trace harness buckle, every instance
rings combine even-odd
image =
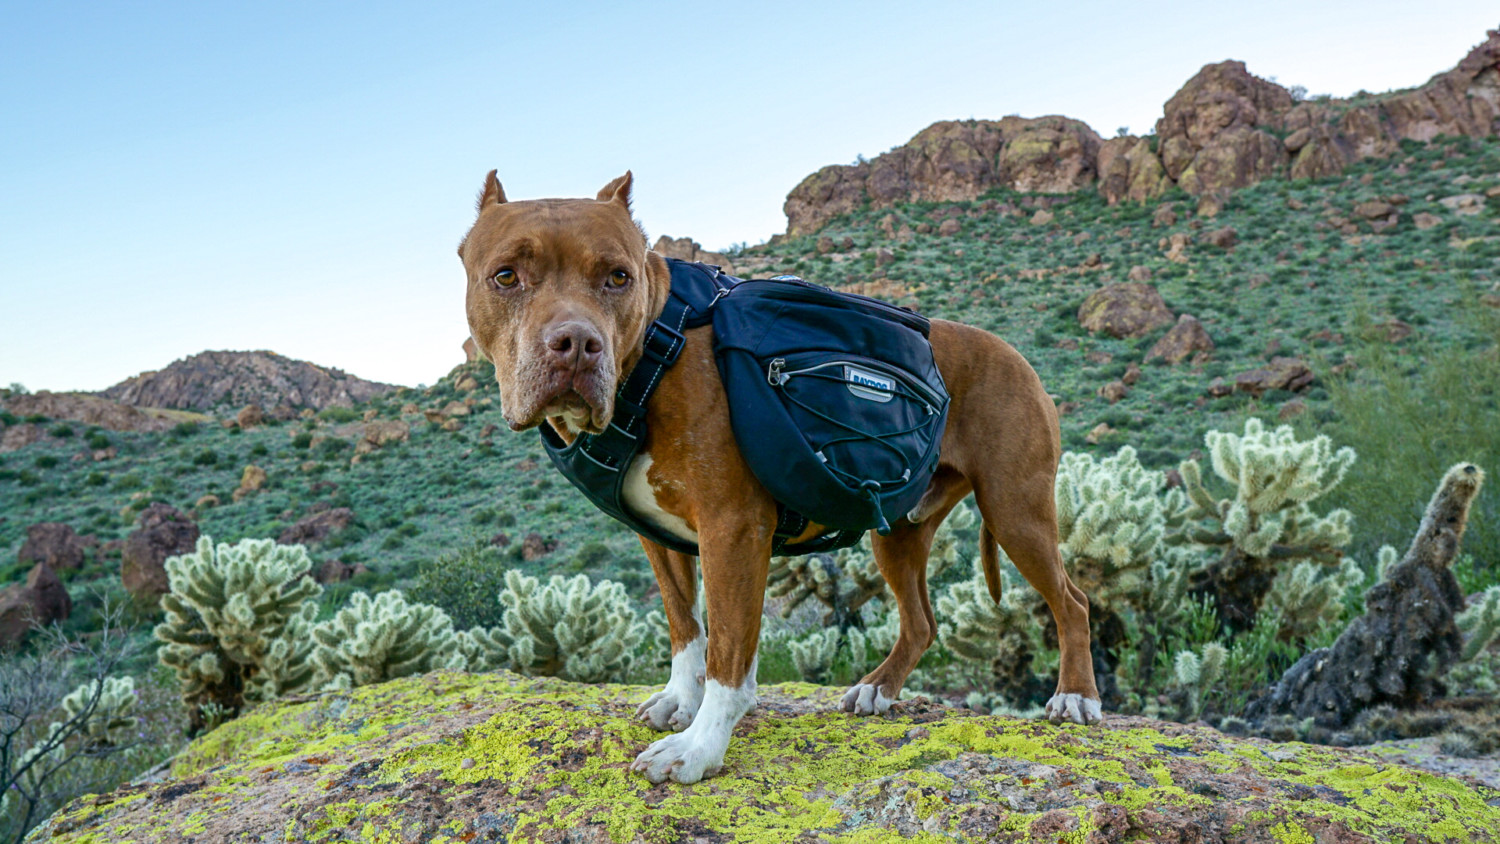
[[[643,345],[643,356],[650,359],[663,366],[669,367],[675,363],[685,344],[685,336],[663,322],[654,321],[646,332]]]

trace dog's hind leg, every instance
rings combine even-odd
[[[842,700],[842,710],[859,715],[884,714],[898,697],[904,681],[936,637],[936,624],[930,603],[926,578],[927,562],[933,536],[956,502],[944,501],[920,523],[898,525],[889,536],[872,535],[872,548],[878,568],[894,595],[900,618],[900,634],[890,653],[882,663],[847,691]],[[968,492],[955,489],[958,499]]]
[[[638,707],[637,717],[655,729],[681,731],[691,724],[702,702],[705,676],[706,635],[697,606],[696,565],[693,557],[666,548],[642,537],[641,542],[657,579],[668,624],[672,656],[670,677],[664,689],[654,694]]]
[[[1038,473],[1016,483],[976,483],[976,494],[986,531],[995,538],[1028,582],[1041,593],[1056,621],[1060,651],[1059,679],[1056,693],[1046,704],[1047,717],[1054,722],[1069,721],[1087,725],[1103,719],[1092,666],[1087,596],[1068,578],[1059,555],[1052,473]],[[982,532],[981,542],[988,538]]]

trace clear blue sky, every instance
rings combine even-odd
[[[1062,113],[1085,120],[1103,135],[1150,129],[1167,98],[1205,63],[1238,57],[1255,73],[1335,95],[1416,85],[1454,64],[1500,20],[1495,3],[1445,0],[1416,3],[929,3],[739,3],[7,3],[0,24],[0,384],[18,381],[33,389],[96,389],[203,349],[271,349],[371,378],[405,384],[434,381],[461,359],[463,277],[453,248],[471,221],[474,193],[494,166],[512,198],[587,195],[629,167],[636,173],[636,210],[650,234],[690,235],[711,248],[761,240],[785,228],[780,206],[791,187],[818,167],[884,152],[938,119]]]

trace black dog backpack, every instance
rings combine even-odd
[[[558,469],[601,509],[657,543],[695,555],[698,547],[631,513],[620,498],[623,478],[643,439],[649,394],[680,353],[683,329],[711,323],[714,327],[716,360],[728,398],[734,437],[752,472],[778,502],[775,554],[807,554],[853,545],[870,528],[884,533],[916,505],[935,471],[950,400],[928,342],[929,321],[915,313],[872,298],[842,293],[790,277],[746,281],[723,274],[717,267],[669,259],[673,292],[663,313],[646,332],[646,355],[621,385],[610,429],[599,435],[581,435],[567,445],[545,423],[540,429],[545,448]],[[789,543],[813,521],[834,530],[805,543]]]

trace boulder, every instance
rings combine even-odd
[[[730,259],[721,253],[704,250],[700,244],[689,237],[673,238],[666,235],[661,235],[651,249],[662,256],[688,261],[696,261],[720,267],[725,273],[734,274],[735,270]]]
[[[1356,204],[1354,214],[1367,220],[1383,219],[1395,211],[1395,206],[1383,200],[1370,200]]]
[[[1485,196],[1475,193],[1464,193],[1438,199],[1438,204],[1459,216],[1474,216],[1482,213],[1485,207]]]
[[[238,501],[261,490],[269,479],[265,470],[256,465],[252,464],[244,468],[239,485],[233,492],[233,500]]]
[[[354,515],[349,508],[341,507],[326,510],[306,516],[281,532],[277,538],[277,543],[285,545],[315,543],[324,541],[329,537],[348,528],[354,521]]]
[[[319,583],[326,584],[341,582],[350,579],[354,573],[354,566],[336,559],[328,559],[318,566],[313,578]]]
[[[480,351],[475,340],[471,336],[464,339],[462,347],[465,357],[465,363],[473,363],[481,357]]]
[[[497,672],[438,671],[336,693],[303,695],[268,703],[200,737],[175,758],[168,773],[70,802],[33,833],[34,840],[60,844],[141,839],[145,829],[156,842],[279,840],[639,842],[644,841],[895,841],[907,839],[1012,842],[1410,842],[1429,840],[1436,829],[1452,841],[1484,841],[1500,822],[1495,791],[1472,780],[1435,774],[1355,750],[1231,737],[1209,728],[1120,716],[1086,729],[944,706],[924,698],[898,702],[885,717],[853,718],[837,710],[843,690],[797,683],[761,686],[758,706],[736,727],[723,772],[694,786],[654,785],[628,769],[638,753],[658,737],[635,721],[636,706],[659,687],[583,684]]]
[[[455,385],[455,389],[464,392],[472,392],[480,387],[479,382],[471,375],[465,374]]]
[[[1128,280],[1134,282],[1146,282],[1150,280],[1152,275],[1151,271],[1148,267],[1141,265],[1137,265],[1131,267],[1127,275]]]
[[[97,540],[91,541],[80,536],[68,525],[56,522],[43,522],[28,526],[26,533],[27,537],[17,555],[17,561],[22,564],[33,563],[44,563],[56,570],[75,570],[82,567],[87,550],[93,544],[97,544]]]
[[[1153,214],[1152,223],[1152,228],[1170,227],[1174,225],[1178,222],[1178,216],[1176,210],[1175,203],[1169,202],[1159,205]]]
[[[1047,209],[1043,208],[1037,210],[1030,219],[1030,224],[1036,226],[1046,225],[1054,222],[1055,216],[1053,212]]]
[[[154,603],[159,596],[169,591],[169,582],[163,563],[167,558],[192,552],[200,535],[199,527],[186,515],[171,506],[158,502],[150,505],[139,517],[137,529],[127,537],[121,551],[121,575],[124,588],[137,599]]]
[[[291,421],[297,418],[297,411],[289,405],[282,403],[275,406],[268,414],[271,419],[280,422],[284,422]]]
[[[265,415],[261,407],[255,404],[250,404],[242,408],[236,415],[236,423],[242,429],[250,429],[265,423]]]
[[[1144,358],[1147,362],[1160,357],[1171,364],[1176,364],[1200,352],[1211,352],[1216,347],[1202,323],[1194,315],[1182,314],[1175,325],[1153,345]]]
[[[0,650],[10,649],[19,643],[34,626],[43,626],[68,619],[71,612],[72,602],[66,588],[53,568],[44,562],[38,562],[30,571],[24,583],[12,584],[0,590]]]
[[[408,441],[410,436],[410,425],[400,420],[372,420],[364,424],[362,437],[355,448],[357,454],[368,453],[392,443]]]
[[[1307,388],[1314,380],[1314,375],[1308,366],[1299,359],[1279,356],[1273,358],[1267,366],[1240,373],[1234,377],[1234,389],[1258,397],[1268,390],[1277,389],[1295,392]]]
[[[557,541],[544,539],[539,533],[532,532],[525,536],[522,543],[522,559],[528,562],[536,560],[550,553],[558,547]]]
[[[1413,215],[1413,223],[1416,229],[1421,230],[1427,230],[1442,224],[1442,218],[1434,214],[1427,212],[1419,212]]]
[[[1102,385],[1097,391],[1097,395],[1107,400],[1110,404],[1114,404],[1128,396],[1129,392],[1128,386],[1121,380],[1115,380]]]
[[[1133,338],[1142,336],[1174,322],[1174,318],[1155,288],[1148,284],[1131,282],[1108,285],[1096,291],[1087,298],[1078,311],[1079,324],[1092,333],[1102,332],[1117,338]]]
[[[1222,228],[1210,231],[1204,234],[1203,239],[1206,243],[1218,248],[1228,250],[1233,248],[1238,242],[1237,232],[1234,228],[1226,226]]]
[[[941,236],[948,237],[957,235],[961,230],[961,225],[958,220],[950,218],[942,221],[939,225],[937,233]]]

